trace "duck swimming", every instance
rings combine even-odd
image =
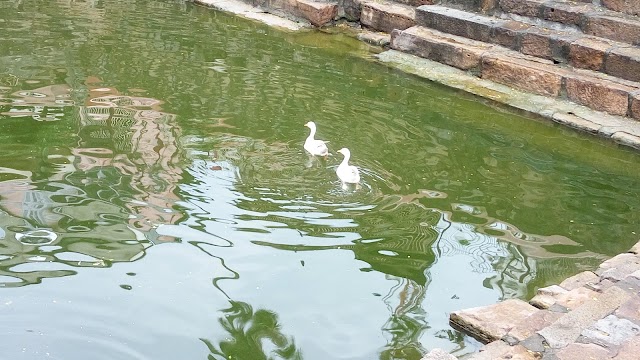
[[[348,164],[350,157],[350,150],[346,148],[343,148],[337,151],[344,155],[343,161],[341,163],[336,169],[336,173],[339,179],[345,184],[349,183],[352,184],[356,184],[360,182],[360,177],[358,168],[354,166]]]
[[[311,131],[304,144],[304,149],[312,155],[317,156],[324,156],[326,157],[329,153],[327,146],[325,142],[326,141],[314,139],[314,136],[316,132],[316,125],[313,121],[309,121],[303,126],[309,127]]]

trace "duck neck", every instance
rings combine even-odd
[[[314,136],[316,132],[316,128],[314,127],[310,127],[310,133],[307,139],[308,140],[314,140]]]
[[[350,157],[350,154],[344,154],[344,157],[341,164],[339,165],[342,166],[348,166],[348,162]]]

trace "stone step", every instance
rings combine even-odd
[[[466,38],[501,45],[521,53],[559,62],[567,63],[574,67],[603,72],[624,79],[634,81],[640,81],[640,47],[632,46],[628,44],[586,35],[578,31],[562,30],[556,30],[512,20],[501,19],[436,5],[428,5],[416,8],[415,23],[419,25]]]
[[[602,0],[602,5],[609,9],[614,11],[626,13],[632,15],[640,16],[640,0]]]
[[[505,13],[518,15],[529,18],[534,18],[566,25],[579,29],[586,34],[640,46],[640,17],[628,15],[615,11],[608,10],[600,6],[588,3],[578,3],[553,0],[499,0],[499,9]],[[625,0],[612,0],[610,4],[616,1],[624,4]]]
[[[391,35],[391,48],[432,60],[461,69],[470,71],[480,77],[536,94],[557,97],[565,97],[574,102],[594,109],[616,115],[640,119],[640,83],[625,80],[592,71],[559,66],[551,61],[522,54],[504,47],[462,37],[419,26],[415,26],[404,30],[394,30]]]
[[[401,4],[392,2],[383,2],[368,0],[361,1],[360,23],[374,30],[390,33],[395,29],[402,30],[406,29],[415,25],[415,7],[410,5]]]

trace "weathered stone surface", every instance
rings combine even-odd
[[[560,287],[561,287],[567,290],[572,290],[583,286],[590,282],[596,282],[600,279],[596,274],[590,271],[586,271],[579,273],[566,279],[560,283]]]
[[[558,350],[555,355],[558,360],[606,360],[611,359],[607,350],[600,346],[593,344],[572,343],[568,345],[568,346]]]
[[[467,360],[494,360],[499,359],[522,360],[537,360],[538,356],[531,352],[521,345],[511,346],[502,341],[495,341],[484,346],[479,352],[474,354],[467,358]]]
[[[630,115],[632,118],[640,120],[640,91],[636,91],[631,94],[630,97],[631,104],[630,105]],[[639,245],[637,245],[633,247],[635,248]]]
[[[362,4],[362,0],[338,0],[338,16],[343,17],[350,21],[358,21],[360,20]]]
[[[505,12],[512,13],[524,16],[537,17],[542,14],[543,5],[547,1],[543,0],[500,0],[499,4],[501,9]]]
[[[390,43],[390,36],[389,34],[374,32],[365,31],[358,34],[357,37],[359,40],[373,45],[382,46],[388,46]]]
[[[371,1],[366,1],[362,3],[362,10],[360,20],[362,24],[376,30],[391,33],[393,29],[403,30],[415,25],[414,24],[415,12],[414,8],[406,5],[387,3],[378,3]]]
[[[624,291],[615,287],[611,287],[602,294],[598,294],[597,298],[587,302],[566,314],[549,326],[537,332],[544,337],[551,348],[562,348],[575,341],[584,329],[613,311],[629,299],[631,295]]]
[[[614,268],[619,267],[630,264],[635,264],[640,265],[640,256],[632,253],[624,253],[615,256],[603,262],[598,268],[595,272],[599,276],[605,271]],[[636,270],[629,272],[630,275]]]
[[[455,9],[442,6],[433,5],[431,6],[421,6],[416,11],[416,24],[451,34],[460,36],[475,40],[486,42],[491,42],[492,30],[493,26],[504,22],[504,21]]]
[[[553,121],[582,131],[593,133],[597,133],[601,126],[588,120],[584,119],[573,114],[563,113],[556,113],[552,116]],[[540,299],[540,301],[546,301],[547,304],[549,301],[544,299]],[[550,307],[553,304],[549,304],[546,308]],[[531,305],[538,306],[533,304]],[[555,299],[553,302],[555,303]]]
[[[444,350],[437,348],[435,348],[423,357],[422,356],[421,360],[457,360],[457,358]]]
[[[614,313],[617,317],[626,319],[636,324],[636,325],[640,325],[640,297],[636,296],[631,298],[620,306]]]
[[[542,63],[512,57],[510,53],[509,55],[495,53],[483,55],[481,77],[520,89],[542,95],[555,96],[559,96],[562,83],[562,74],[561,70]]]
[[[631,147],[636,149],[640,149],[640,136],[633,135],[626,132],[620,131],[619,131],[612,134],[611,137],[613,140],[620,144]]]
[[[629,95],[634,89],[629,87],[617,84],[610,81],[595,78],[576,74],[571,74],[565,78],[566,90],[567,95],[570,100],[597,110],[604,111],[615,115],[626,116],[628,109],[628,101]]]
[[[598,293],[585,287],[581,287],[572,290],[566,293],[558,295],[556,299],[557,299],[556,304],[560,305],[570,310],[572,310],[578,307],[584,303],[597,296]]]
[[[493,28],[492,38],[492,42],[506,47],[513,50],[518,50],[520,46],[519,43],[519,38],[527,29],[531,28],[531,25],[524,23],[516,21],[504,21],[504,22],[495,24]]]
[[[560,294],[564,294],[568,292],[567,290],[557,285],[553,285],[547,287],[541,288],[537,290],[537,294],[529,301],[530,304],[536,307],[543,309],[547,309],[552,305],[556,303],[556,299]]]
[[[535,333],[521,342],[520,344],[526,348],[530,351],[536,353],[540,353],[545,352],[546,348],[547,348],[546,344],[546,340],[539,334]]]
[[[482,55],[492,47],[491,45],[479,43],[467,39],[425,28],[419,26],[415,26],[403,31],[393,31],[390,45],[394,49],[403,51],[465,70],[477,69],[480,65]]]
[[[636,262],[630,261],[608,269],[602,271],[600,274],[601,279],[606,279],[615,282],[619,281],[623,279],[632,273],[636,271],[640,270],[640,263]]]
[[[453,312],[450,316],[450,323],[454,326],[461,329],[466,333],[484,343],[488,343],[500,339],[506,335],[513,326],[514,319],[523,319],[528,317],[540,310],[521,300],[515,299],[510,299],[499,303],[483,307],[479,307]]]
[[[605,291],[607,289],[615,284],[615,283],[610,280],[606,279],[601,279],[600,281],[596,282],[591,282],[586,284],[585,287],[586,288],[593,291],[601,293]]]
[[[557,22],[565,24],[576,25],[580,24],[583,14],[590,10],[592,7],[588,5],[580,5],[554,2],[550,2],[543,5],[542,10],[543,18],[546,20]]]
[[[636,336],[631,339],[624,344],[622,346],[619,350],[617,356],[613,359],[618,360],[637,360],[640,356],[639,357],[640,351],[640,336]]]
[[[337,4],[331,3],[326,3],[308,0],[297,0],[297,8],[304,18],[308,19],[313,25],[318,26],[322,26],[332,21],[337,14]]]
[[[608,50],[612,48],[612,43],[604,39],[582,38],[575,41],[569,45],[569,49],[568,60],[571,65],[575,67],[586,69],[599,71],[603,68],[605,57]]]
[[[610,315],[597,321],[592,325],[582,331],[579,342],[584,343],[592,343],[598,345],[615,353],[619,346],[625,342],[633,338],[640,333],[640,326],[637,325],[628,320],[619,318],[614,315]]]
[[[582,29],[585,33],[614,40],[625,42],[636,45],[640,45],[640,21],[636,21],[619,17],[603,15],[598,15],[590,14],[583,23]]]
[[[637,242],[628,252],[632,254],[640,254],[640,242]],[[638,99],[640,100],[640,91],[638,91],[631,95],[633,96],[637,96],[639,97]]]
[[[611,49],[607,57],[605,63],[605,69],[606,73],[625,79],[638,82],[640,79],[640,48],[636,47],[619,47]]]
[[[522,341],[533,335],[538,331],[554,322],[564,314],[552,312],[545,310],[541,310],[523,319],[514,319],[513,327],[506,335],[518,341]]]
[[[633,15],[637,15],[640,16],[640,1],[636,0],[602,0],[602,4],[606,7],[610,9],[615,11],[622,12]]]

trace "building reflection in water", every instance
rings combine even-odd
[[[66,116],[73,116],[79,137],[77,144],[68,148],[35,144],[20,149],[27,161],[15,161],[20,155],[13,151],[4,163],[11,165],[0,168],[0,224],[3,240],[0,244],[0,286],[19,286],[37,283],[44,278],[76,274],[73,266],[109,267],[113,262],[133,261],[143,256],[146,248],[155,242],[174,241],[174,237],[158,235],[155,230],[158,224],[172,224],[180,220],[181,214],[172,208],[176,200],[175,187],[181,178],[180,153],[177,143],[179,132],[174,115],[160,111],[160,102],[154,99],[121,95],[114,89],[93,87],[89,89],[89,98],[83,105],[77,105],[69,98],[70,89],[64,85],[54,85],[28,91],[17,91],[0,99],[0,115],[28,120],[54,121]],[[34,149],[43,156],[33,157]]]

